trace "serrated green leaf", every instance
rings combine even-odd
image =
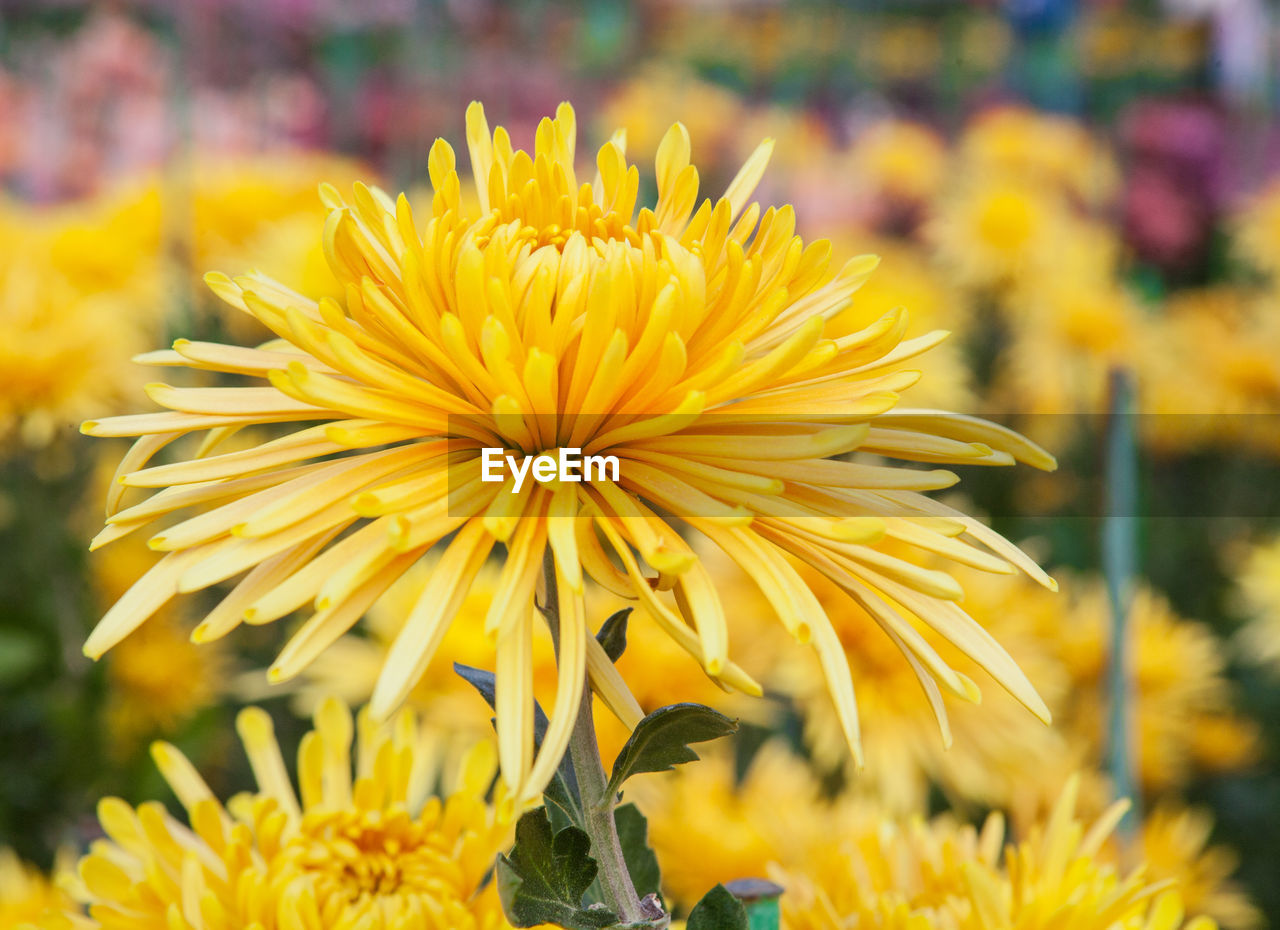
[[[745,906],[722,885],[717,884],[693,907],[686,924],[686,930],[749,930],[749,921]]]
[[[627,607],[616,612],[606,619],[602,625],[596,637],[611,662],[616,663],[624,653],[627,643],[626,639],[628,620],[633,608]]]
[[[564,816],[572,825],[583,826],[580,796],[570,758],[566,752],[559,765],[555,774],[544,790],[544,800],[555,805],[553,817],[558,820]],[[493,672],[468,666],[454,662],[454,671],[474,687],[491,707],[496,710],[496,678]],[[535,752],[539,749],[548,725],[548,719],[536,700],[534,706],[534,736]],[[557,827],[565,825],[558,821]]]
[[[642,898],[651,893],[658,893],[660,885],[660,868],[655,854],[648,844],[647,837],[648,828],[646,819],[634,804],[628,803],[615,808],[615,822],[627,869],[638,895]]]
[[[618,923],[617,915],[605,908],[582,906],[583,896],[595,877],[598,865],[590,855],[590,840],[584,831],[571,826],[554,833],[545,808],[538,808],[524,814],[517,823],[515,843],[509,855],[499,856],[496,870],[498,893],[508,920],[516,927],[531,927],[546,923],[553,923],[568,930],[596,930]]]
[[[698,760],[698,754],[688,747],[690,743],[709,741],[732,733],[737,729],[737,722],[706,706],[692,703],[681,703],[660,708],[644,718],[637,726],[615,760],[608,788],[611,793],[616,793],[626,778],[638,773],[668,771],[676,765]]]

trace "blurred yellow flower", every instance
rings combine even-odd
[[[1133,753],[1143,789],[1157,791],[1184,784],[1192,770],[1231,771],[1246,767],[1257,757],[1257,726],[1234,714],[1224,647],[1207,627],[1177,616],[1164,597],[1143,586],[1134,593],[1127,621],[1132,639],[1133,717],[1135,724]],[[1056,721],[1069,740],[1085,747],[1094,765],[1101,762],[1105,748],[1108,700],[1105,683],[1109,646],[1110,606],[1101,582],[1085,582],[1069,585],[1070,595],[1060,601],[1060,611],[1042,613],[1038,634],[1051,645],[1068,672],[1070,685],[1063,705],[1054,707]]]
[[[1009,319],[1009,340],[998,361],[990,396],[997,408],[1015,414],[1030,414],[1025,430],[1040,442],[1064,446],[1084,422],[1080,417],[1104,412],[1109,398],[1109,374],[1114,367],[1135,361],[1149,326],[1131,296],[1117,283],[1083,275],[1054,280],[1050,286],[1027,289],[1034,292],[1016,300],[1020,312]]]
[[[166,217],[162,188],[153,178],[142,178],[112,186],[97,197],[48,208],[6,208],[14,213],[8,220],[19,225],[23,238],[47,253],[57,272],[84,296],[110,292],[126,295],[133,302],[127,309],[129,321],[156,323],[164,314],[163,236]]]
[[[0,930],[13,930],[38,922],[48,911],[58,912],[72,905],[65,893],[40,870],[22,861],[13,850],[7,847],[0,847]]]
[[[966,172],[985,177],[1015,179],[1067,193],[1090,203],[1105,201],[1114,193],[1119,179],[1116,166],[1107,147],[1094,139],[1083,125],[1065,117],[1019,107],[998,107],[985,112],[968,124],[958,144],[959,156]]]
[[[1280,437],[1274,429],[1258,429],[1252,414],[1280,415],[1280,319],[1271,303],[1234,287],[1220,287],[1182,292],[1169,300],[1162,323],[1142,341],[1138,368],[1141,410],[1158,416],[1143,417],[1148,440],[1161,449],[1191,450],[1207,443],[1233,444],[1271,454],[1280,453]]]
[[[1001,288],[1034,281],[1059,261],[1058,249],[1076,234],[1079,221],[1072,213],[1062,194],[1009,176],[975,177],[939,198],[925,231],[942,263],[957,282],[968,287]]]
[[[29,446],[43,446],[59,435],[72,433],[75,422],[87,414],[119,410],[125,397],[142,381],[130,360],[154,335],[131,314],[130,305],[117,294],[87,295],[51,268],[47,258],[30,249],[17,247],[0,256],[0,363],[0,439],[15,435]]]
[[[884,120],[870,125],[856,137],[850,151],[851,165],[857,181],[868,184],[882,195],[908,201],[925,201],[933,198],[940,190],[945,180],[949,156],[943,139],[930,128],[921,124],[902,120]]]
[[[1270,276],[1272,287],[1280,287],[1280,228],[1280,181],[1274,181],[1250,198],[1236,220],[1233,245],[1238,255],[1254,267]]]
[[[871,611],[932,684],[971,701],[978,691],[907,630],[913,615],[971,656],[1043,720],[1048,711],[1022,670],[959,606],[963,591],[952,577],[876,547],[886,539],[993,572],[1020,570],[1053,587],[1034,561],[978,522],[919,493],[953,484],[954,474],[831,459],[855,451],[914,461],[1056,466],[1051,456],[1013,432],[971,417],[894,406],[920,373],[899,366],[929,344],[903,341],[901,313],[837,340],[823,336],[827,319],[841,311],[876,264],[864,255],[832,273],[829,242],[803,245],[790,208],[763,210],[749,199],[768,162],[771,144],[760,145],[719,200],[700,203],[688,132],[676,123],[658,148],[658,205],[636,211],[638,173],[613,141],[600,149],[596,184],[576,182],[575,117],[567,103],[538,127],[534,154],[513,150],[505,129],[490,130],[477,103],[466,118],[480,211],[465,210],[453,150],[439,139],[431,151],[432,215],[420,231],[406,200],[357,184],[350,201],[326,187],[325,253],[346,299],[313,301],[260,274],[207,277],[216,294],[274,330],[280,338],[258,350],[183,340],[143,359],[156,366],[216,371],[258,379],[245,387],[148,386],[148,395],[168,411],[87,422],[89,435],[139,437],[121,465],[123,486],[159,489],[153,497],[110,515],[97,547],[193,504],[203,510],[151,537],[149,545],[167,554],[109,610],[86,642],[85,653],[98,658],[174,597],[245,575],[193,635],[215,640],[243,622],[269,623],[311,602],[316,609],[270,669],[273,681],[293,678],[355,623],[407,569],[439,543],[445,550],[390,650],[371,699],[376,714],[390,713],[417,685],[492,549],[501,543],[507,556],[483,629],[496,651],[498,750],[507,786],[525,802],[539,795],[566,748],[586,676],[622,722],[633,727],[642,712],[588,629],[583,602],[584,572],[618,595],[636,599],[710,676],[745,693],[760,686],[729,658],[729,624],[712,577],[660,509],[675,514],[748,570],[793,638],[816,648],[851,751],[860,752],[852,679],[831,622],[786,555],[815,566]],[[546,562],[560,612],[555,710],[536,759],[532,735],[534,593]],[[622,466],[586,482],[485,480],[481,450],[495,448],[517,465],[562,448],[613,456]],[[252,448],[146,467],[156,451],[190,433],[267,424],[314,424]]]
[[[492,743],[477,743],[440,797],[430,794],[438,763],[432,737],[406,710],[387,726],[378,726],[364,712],[354,724],[344,704],[330,699],[317,708],[314,728],[300,743],[296,794],[267,714],[256,707],[242,711],[236,724],[258,783],[257,791],[235,795],[224,807],[181,752],[165,742],[153,745],[154,760],[187,813],[189,828],[171,817],[159,802],[147,802],[135,809],[115,797],[100,801],[97,815],[108,838],[95,842],[78,865],[79,893],[91,920],[68,915],[69,925],[117,930],[194,923],[211,930],[300,925],[340,928],[431,928],[435,930],[496,930],[507,927],[493,883],[485,880],[496,856],[509,842],[511,830],[485,801],[497,766]]]
[[[1249,621],[1239,632],[1240,655],[1250,662],[1280,664],[1280,535],[1262,540],[1240,552],[1233,561],[1238,608]]]
[[[1262,924],[1261,915],[1243,890],[1230,879],[1238,864],[1236,853],[1226,847],[1209,843],[1213,825],[1212,817],[1207,810],[1189,808],[1163,801],[1143,817],[1137,849],[1129,851],[1127,858],[1139,860],[1146,865],[1147,874],[1153,881],[1172,880],[1188,910],[1211,918],[1227,930],[1250,930]],[[1118,853],[1121,861],[1127,859],[1122,848]]]
[[[672,122],[677,119],[688,128],[689,136],[706,162],[713,164],[727,160],[738,134],[746,106],[734,92],[669,65],[650,67],[628,80],[612,93],[601,108],[598,120],[604,136],[619,129],[625,133],[625,152],[637,162],[653,159]]]

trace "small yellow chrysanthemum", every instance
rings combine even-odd
[[[1183,926],[1184,910],[1177,892],[1147,878],[1141,868],[1122,874],[1107,860],[1102,847],[1126,806],[1119,802],[1089,827],[1075,816],[1075,784],[1070,782],[1047,821],[1033,828],[1026,840],[1002,849],[1004,829],[1000,816],[992,815],[980,831],[943,820],[928,824],[918,821],[903,825],[881,822],[853,831],[833,831],[829,842],[809,852],[808,861],[774,869],[773,877],[788,888],[782,899],[783,925],[788,930],[833,930],[862,925],[904,930],[1045,930],[1067,926],[1088,930],[1177,930]],[[1197,917],[1184,925],[1189,930],[1211,930],[1215,925],[1208,917]]]
[[[1280,229],[1280,182],[1273,181],[1270,185],[1252,197],[1237,221],[1234,245],[1238,254],[1256,268],[1268,274],[1274,286],[1280,286]]]
[[[23,862],[12,849],[0,846],[0,930],[18,930],[22,927],[36,922],[50,912],[59,912],[72,905],[66,893],[38,869]]]
[[[625,133],[627,150],[638,160],[649,160],[655,156],[673,119],[677,119],[687,126],[691,137],[711,160],[727,159],[746,108],[742,100],[730,90],[665,64],[660,67],[649,68],[626,82],[612,94],[601,109],[600,121],[606,132],[620,130]]]
[[[1238,856],[1228,847],[1209,845],[1214,822],[1208,811],[1167,803],[1162,803],[1143,817],[1137,850],[1128,850],[1127,858],[1140,857],[1151,880],[1172,880],[1189,912],[1205,914],[1227,930],[1252,930],[1261,924],[1261,916],[1244,891],[1230,879],[1238,864]],[[1127,851],[1120,849],[1119,861],[1125,861]]]
[[[1257,726],[1233,714],[1231,684],[1226,675],[1226,655],[1222,644],[1206,626],[1178,617],[1164,598],[1146,587],[1134,592],[1127,621],[1133,640],[1133,686],[1134,752],[1138,775],[1146,789],[1157,790],[1184,783],[1192,770],[1229,771],[1244,768],[1257,757]],[[1105,686],[1110,618],[1109,603],[1101,584],[1078,585],[1066,607],[1068,615],[1041,634],[1051,639],[1070,676],[1069,700],[1057,717],[1069,738],[1094,748],[1093,759],[1103,759],[1108,707]]]
[[[1139,366],[1140,403],[1144,413],[1162,414],[1143,418],[1151,441],[1161,447],[1182,450],[1213,442],[1280,454],[1280,440],[1275,429],[1259,429],[1252,413],[1274,416],[1280,412],[1280,320],[1271,301],[1253,298],[1237,288],[1220,287],[1182,292],[1169,300],[1162,325],[1143,343]]]
[[[939,258],[957,282],[967,287],[1004,288],[1035,281],[1061,259],[1057,249],[1076,235],[1080,223],[1060,193],[1010,177],[980,175],[972,178],[939,200],[926,230]]]
[[[1109,398],[1109,374],[1116,365],[1132,364],[1149,327],[1131,296],[1112,280],[1098,280],[1089,275],[1066,275],[1042,286],[1020,300],[1020,313],[1010,320],[1010,340],[997,367],[990,397],[1000,410],[1031,415],[1027,432],[1041,442],[1066,445],[1081,426],[1083,416],[1104,412]]]
[[[945,180],[948,157],[946,146],[937,133],[923,125],[906,121],[886,120],[872,125],[855,138],[850,154],[854,175],[882,195],[905,201],[927,201],[937,194]]]
[[[363,928],[367,930],[500,930],[508,927],[487,872],[510,837],[510,825],[500,821],[485,800],[497,768],[491,743],[478,743],[464,761],[451,791],[441,798],[429,794],[438,761],[430,737],[405,710],[391,726],[379,727],[364,713],[354,724],[346,706],[332,699],[316,710],[315,729],[304,737],[298,753],[299,794],[294,792],[268,714],[254,707],[242,712],[236,723],[259,785],[257,792],[238,794],[223,807],[179,750],[164,742],[153,745],[153,757],[188,815],[189,827],[176,821],[155,801],[133,808],[117,798],[103,799],[97,811],[107,839],[95,842],[78,866],[79,886],[91,921],[75,920],[75,925],[120,930],[149,926],[235,930],[251,927]]]
[[[1109,198],[1117,187],[1118,171],[1107,148],[1092,138],[1084,125],[1064,117],[1019,107],[1000,107],[985,112],[967,126],[959,144],[959,155],[965,170],[976,174],[1018,178],[1029,183],[1055,188],[1088,202],[1098,202]]]
[[[47,257],[25,248],[16,248],[0,256],[0,356],[0,439],[15,435],[29,446],[43,446],[61,432],[72,430],[74,423],[88,411],[123,407],[123,400],[141,381],[129,359],[153,337],[138,321],[128,318],[124,298],[114,294],[88,295],[51,268]]]
[[[1240,611],[1251,620],[1239,633],[1241,655],[1254,662],[1280,665],[1280,535],[1259,542],[1243,552],[1236,562],[1235,582]]]
[[[150,364],[248,377],[250,386],[185,388],[153,383],[147,393],[168,411],[85,423],[92,436],[140,436],[120,467],[123,486],[158,489],[151,498],[111,514],[97,547],[191,506],[198,512],[149,539],[166,556],[105,615],[84,648],[99,657],[175,595],[242,578],[195,632],[199,640],[217,639],[244,621],[266,624],[310,603],[316,609],[271,668],[275,681],[293,677],[351,627],[410,566],[439,544],[439,562],[391,649],[371,699],[376,714],[387,715],[410,693],[435,654],[475,576],[496,546],[506,547],[505,564],[483,626],[496,651],[499,752],[507,784],[526,802],[539,794],[565,750],[586,676],[623,722],[633,726],[641,711],[586,626],[583,572],[621,596],[635,598],[712,677],[749,694],[760,688],[729,656],[730,628],[712,577],[663,510],[711,541],[751,575],[793,637],[816,647],[850,747],[858,751],[857,715],[849,671],[828,617],[787,556],[817,567],[870,609],[937,685],[973,699],[957,675],[906,631],[913,615],[956,644],[1043,719],[1048,713],[1027,677],[958,605],[963,592],[954,578],[878,548],[887,539],[1001,573],[1019,567],[1047,586],[1054,583],[1024,554],[978,522],[919,493],[953,484],[954,474],[834,459],[854,451],[922,462],[1055,466],[1049,454],[1011,432],[977,419],[896,405],[920,373],[899,367],[930,343],[903,339],[904,316],[894,313],[855,333],[831,339],[824,331],[876,264],[864,255],[832,274],[829,242],[802,243],[791,208],[763,210],[749,199],[768,162],[770,143],[758,148],[718,201],[701,201],[685,127],[674,125],[658,148],[656,208],[636,209],[640,178],[616,140],[599,150],[595,183],[577,180],[575,115],[567,105],[539,125],[533,154],[514,150],[504,129],[490,130],[478,103],[468,110],[467,129],[478,207],[465,206],[453,150],[441,139],[431,150],[432,215],[420,224],[407,203],[358,184],[350,202],[326,186],[325,253],[345,298],[314,301],[261,274],[207,277],[217,295],[267,325],[280,338],[255,349],[185,341],[144,358]],[[547,559],[553,564],[560,616],[556,704],[540,753],[533,753],[531,648],[535,590]],[[485,480],[481,458],[483,448],[497,448],[520,464],[567,447],[618,459],[618,475],[579,482]],[[311,424],[249,449],[147,466],[156,452],[191,433],[264,424]]]

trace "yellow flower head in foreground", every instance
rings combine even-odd
[[[184,756],[170,744],[155,743],[152,755],[188,814],[189,828],[170,817],[157,801],[134,808],[116,798],[103,799],[98,814],[107,839],[94,843],[77,868],[92,925],[107,930],[154,926],[216,930],[289,927],[460,930],[496,930],[507,927],[494,887],[484,882],[495,857],[509,839],[510,827],[501,823],[484,799],[497,767],[491,743],[478,743],[460,768],[453,791],[442,798],[428,794],[437,765],[428,733],[421,733],[407,710],[390,727],[379,727],[364,713],[354,725],[346,706],[333,699],[323,704],[299,749],[299,794],[295,794],[267,714],[256,707],[241,712],[237,725],[258,782],[257,792],[237,794],[224,808]],[[352,781],[352,729],[358,733]]]
[[[1044,718],[1048,711],[1016,664],[958,605],[963,591],[953,578],[877,548],[886,538],[996,572],[1022,568],[1048,586],[1054,583],[1026,556],[989,529],[919,493],[953,484],[955,474],[832,459],[856,451],[925,462],[1053,466],[1052,457],[1015,434],[980,420],[894,406],[919,373],[899,366],[929,342],[902,341],[903,313],[890,314],[858,332],[828,339],[825,321],[845,308],[876,261],[863,255],[832,274],[828,242],[802,243],[791,207],[763,210],[749,200],[771,151],[762,144],[719,200],[698,202],[698,178],[683,125],[673,126],[658,149],[656,208],[636,208],[640,176],[614,141],[599,150],[595,183],[577,179],[574,112],[566,105],[540,125],[533,154],[513,150],[505,130],[490,131],[478,103],[468,110],[467,134],[479,208],[465,208],[453,150],[441,139],[431,150],[432,214],[421,223],[401,199],[357,184],[350,202],[326,187],[325,253],[346,297],[313,301],[261,274],[207,277],[215,293],[271,328],[279,338],[256,349],[182,341],[146,361],[249,378],[249,386],[188,388],[151,384],[147,393],[168,411],[86,423],[92,436],[140,436],[120,467],[123,486],[158,489],[152,497],[111,515],[98,546],[188,507],[197,512],[149,539],[166,556],[105,615],[84,648],[99,657],[173,596],[244,576],[194,633],[202,641],[222,636],[243,621],[266,624],[310,603],[316,609],[272,666],[273,679],[290,679],[354,624],[397,578],[439,543],[444,551],[393,645],[372,697],[374,715],[386,716],[414,689],[494,546],[505,547],[505,562],[483,628],[496,646],[498,742],[503,777],[523,802],[538,795],[566,749],[586,675],[623,722],[636,723],[640,710],[586,626],[583,571],[622,597],[637,598],[706,672],[730,687],[757,693],[760,686],[729,659],[729,626],[711,575],[660,507],[706,537],[752,575],[794,638],[816,646],[849,743],[857,750],[857,717],[849,669],[828,617],[787,556],[812,564],[863,603],[919,667],[927,685],[973,699],[975,693],[913,632],[910,615],[934,627]],[[560,616],[557,697],[541,752],[534,759],[530,662],[535,590],[546,556],[552,556]],[[252,448],[147,467],[155,452],[188,434],[264,424],[307,424]],[[584,480],[518,480],[513,473],[565,448],[616,459]],[[499,449],[512,462],[486,481],[483,449]]]
[[[0,846],[0,930],[15,930],[38,920],[48,912],[56,912],[67,908],[71,903],[65,893],[39,870],[23,862],[12,849]]]
[[[945,820],[900,824],[864,817],[863,827],[832,831],[831,841],[811,851],[804,862],[773,870],[773,877],[788,888],[782,899],[783,926],[791,930],[866,926],[904,930],[1031,930],[1057,928],[1148,930],[1177,930],[1184,925],[1182,900],[1164,884],[1148,880],[1141,868],[1122,874],[1108,861],[1102,846],[1127,805],[1120,801],[1089,827],[1075,816],[1075,782],[1070,782],[1046,822],[1033,828],[1025,841],[1002,848],[1004,829],[1000,815],[992,815],[980,831]],[[1209,918],[1198,917],[1186,924],[1187,930],[1211,930],[1215,926]]]

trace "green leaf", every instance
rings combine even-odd
[[[748,916],[744,904],[735,897],[722,885],[718,884],[708,892],[693,908],[686,923],[686,930],[749,930]]]
[[[626,637],[628,620],[633,608],[627,607],[616,612],[605,620],[596,636],[598,641],[611,661],[615,664],[624,652],[627,644]]]
[[[634,804],[628,803],[615,808],[615,822],[627,869],[637,893],[642,898],[649,894],[659,892],[660,880],[660,868],[654,851],[649,847],[647,839],[647,820]]]
[[[544,790],[544,800],[554,805],[552,816],[558,827],[565,825],[565,821],[580,826],[584,824],[579,791],[568,753],[566,753],[559,765],[555,774]],[[491,707],[496,710],[496,678],[495,673],[454,662],[454,671],[474,687]],[[534,735],[535,751],[540,747],[548,725],[548,718],[535,700],[534,709]]]
[[[586,832],[572,826],[554,833],[545,808],[539,808],[523,814],[517,824],[515,844],[509,855],[499,856],[496,870],[498,893],[508,920],[516,927],[531,927],[546,923],[553,923],[568,930],[594,930],[607,927],[618,922],[617,914],[603,907],[582,907],[583,896],[595,877],[598,865],[589,854],[590,842]]]
[[[681,703],[663,707],[646,716],[637,726],[615,760],[608,788],[611,793],[616,792],[624,781],[633,774],[671,770],[675,765],[698,760],[698,756],[687,744],[715,739],[735,732],[737,722],[706,706],[692,703]]]

